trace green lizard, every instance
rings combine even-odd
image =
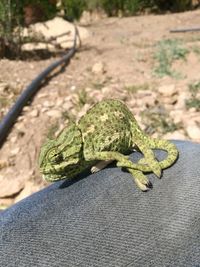
[[[39,158],[39,165],[44,177],[47,181],[55,181],[72,178],[86,169],[92,167],[99,161],[105,161],[116,160],[119,167],[125,167],[132,175],[138,187],[144,191],[148,190],[152,185],[144,174],[145,172],[153,172],[157,177],[161,177],[162,170],[172,165],[176,160],[178,156],[178,151],[175,145],[169,141],[151,138],[144,133],[137,123],[133,115],[124,103],[118,100],[108,99],[95,104],[77,123],[70,123],[70,125],[64,128],[55,140],[50,140],[42,146]],[[142,152],[144,156],[138,163],[134,163],[129,159],[127,155],[133,148]],[[155,157],[152,149],[159,149],[166,150],[168,154],[167,158],[159,162]]]

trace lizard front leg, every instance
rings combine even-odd
[[[97,172],[103,169],[108,165],[113,162],[113,160],[110,160],[106,161],[101,161],[96,164],[93,166],[92,165],[91,172],[93,173]]]
[[[124,167],[128,169],[128,170],[132,175],[136,184],[143,191],[147,191],[150,187],[151,189],[151,184],[148,179],[142,172],[142,171],[146,172],[151,171],[150,167],[147,165],[138,164],[134,163],[128,159],[128,157],[118,152],[111,151],[93,152],[86,151],[84,154],[85,160],[89,161],[92,160],[107,160],[105,161],[112,160],[116,160],[117,162],[117,166]]]
[[[134,163],[130,160],[129,161],[128,156],[126,156],[118,152],[114,151],[105,151],[95,152],[97,151],[84,150],[84,157],[86,161],[102,160],[105,161],[111,160],[115,160],[117,161],[117,165],[118,167],[122,167],[129,168],[142,171],[145,172],[150,172],[153,170],[147,165],[146,165]]]

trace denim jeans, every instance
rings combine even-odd
[[[60,181],[55,183],[12,206],[0,214],[0,267],[12,267],[17,266],[22,267],[33,266],[42,267],[46,266],[71,267],[79,266],[86,267],[111,267],[129,267],[166,266],[195,267],[200,266],[200,145],[191,142],[175,141],[180,153],[179,158],[175,164],[164,171],[161,180],[156,178],[153,174],[148,174],[154,188],[147,192],[142,192],[136,187],[130,174],[124,170],[117,168],[114,164],[95,174],[84,173],[72,181]],[[156,150],[156,155],[160,160],[166,156],[165,152]],[[130,156],[134,161],[140,157],[139,153],[135,152]]]

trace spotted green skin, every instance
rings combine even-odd
[[[39,159],[39,165],[44,177],[47,181],[55,181],[72,178],[86,169],[92,167],[99,161],[116,160],[117,166],[126,168],[132,175],[138,187],[144,191],[148,190],[151,186],[150,182],[144,173],[149,172],[153,172],[157,177],[161,177],[162,170],[172,165],[176,160],[178,156],[178,151],[175,145],[167,140],[155,139],[150,138],[141,130],[134,117],[125,104],[118,100],[111,99],[101,101],[95,105],[81,118],[77,124],[72,123],[65,128],[63,130],[55,140],[50,140],[42,146]],[[130,161],[127,155],[133,148],[139,150],[145,156],[137,164]],[[159,162],[155,157],[152,149],[160,149],[165,150],[169,153],[164,160]]]

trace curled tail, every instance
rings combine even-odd
[[[176,145],[171,142],[167,140],[154,139],[150,139],[149,144],[151,149],[160,149],[166,151],[168,153],[167,157],[163,160],[159,162],[161,169],[164,169],[169,167],[177,160],[179,152],[178,151]]]

